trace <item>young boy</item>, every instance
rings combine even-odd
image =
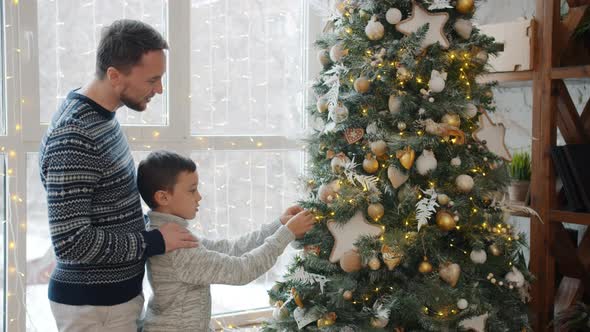
[[[297,237],[301,237],[314,226],[314,219],[311,213],[295,206],[288,209],[278,221],[265,225],[260,230],[243,236],[234,241],[225,240],[215,241],[200,238],[199,248],[182,249],[159,256],[153,256],[147,261],[148,278],[154,293],[149,302],[143,331],[210,331],[209,325],[211,314],[210,284],[221,284],[242,285],[251,282],[272,267],[286,246]],[[198,189],[198,176],[195,163],[190,159],[172,152],[158,151],[150,154],[138,167],[137,180],[138,188],[143,199],[150,208],[148,229],[155,229],[168,222],[174,222],[185,227],[189,226],[187,221],[195,217],[201,198]]]

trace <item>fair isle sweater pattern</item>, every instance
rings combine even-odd
[[[55,302],[72,305],[113,305],[129,301],[141,293],[145,262],[148,256],[164,253],[165,249],[163,238],[159,231],[146,231],[139,195],[136,187],[134,162],[126,139],[115,117],[115,112],[110,112],[85,96],[72,91],[54,116],[41,143],[39,161],[41,179],[47,193],[48,216],[51,238],[57,262],[49,282],[49,299]]]

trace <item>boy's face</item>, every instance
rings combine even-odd
[[[198,211],[199,203],[202,198],[198,190],[198,176],[197,172],[192,172],[184,171],[177,176],[177,180],[172,192],[167,192],[168,196],[168,203],[166,206],[166,212],[183,218],[189,220],[193,219]]]

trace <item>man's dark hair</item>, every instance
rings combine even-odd
[[[108,67],[113,67],[124,73],[128,73],[132,67],[140,62],[142,55],[150,51],[168,49],[168,45],[166,41],[159,32],[147,24],[136,20],[123,19],[115,21],[109,26],[103,29],[101,39],[97,50],[96,65],[96,75],[98,79],[104,79]]]
[[[157,207],[154,197],[155,193],[160,190],[172,191],[178,176],[182,172],[196,172],[196,164],[191,159],[173,152],[160,150],[152,152],[148,155],[146,159],[142,160],[139,164],[137,172],[137,186],[140,194],[146,204],[153,209]]]

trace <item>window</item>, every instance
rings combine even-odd
[[[141,20],[151,25],[164,34],[166,30],[166,1],[127,0],[123,1],[102,1],[90,0],[75,1],[53,0],[37,0],[38,47],[39,57],[39,88],[41,110],[40,115],[41,123],[49,123],[52,115],[71,90],[78,87],[92,79],[95,66],[96,48],[101,35],[101,29],[116,19],[125,18]],[[132,125],[164,125],[168,122],[165,106],[165,95],[158,96],[150,103],[148,112],[137,113],[127,109],[119,110],[117,116],[121,124]]]
[[[305,157],[301,145],[294,140],[303,131],[305,122],[306,74],[311,71],[307,63],[307,36],[311,34],[307,1],[235,0],[206,1],[200,0],[81,0],[6,1],[8,47],[15,50],[8,58],[8,102],[15,110],[0,129],[17,128],[8,139],[0,138],[2,145],[14,149],[16,157],[7,157],[7,169],[18,170],[4,198],[16,193],[15,210],[6,217],[21,221],[14,237],[16,246],[15,271],[8,283],[14,287],[15,296],[11,296],[6,311],[13,331],[56,331],[47,296],[47,282],[54,264],[49,234],[45,193],[40,181],[38,166],[38,146],[52,115],[70,90],[81,86],[91,79],[94,71],[95,51],[102,27],[119,18],[141,19],[163,32],[170,45],[164,95],[153,99],[147,111],[141,113],[120,109],[116,115],[127,135],[137,163],[153,149],[170,149],[192,157],[198,163],[203,199],[199,214],[192,223],[195,233],[214,239],[232,237],[256,229],[263,223],[272,221],[299,197],[298,178],[302,172]],[[267,289],[283,274],[295,251],[290,246],[272,270],[249,285],[240,287],[213,286],[213,314],[230,314],[268,307]],[[236,298],[248,298],[243,303]],[[16,45],[26,45],[18,50]]]
[[[191,17],[191,133],[201,135],[281,135],[301,129],[304,87],[303,82],[303,6],[300,1],[276,1],[272,0],[252,1],[212,1],[192,0]]]

